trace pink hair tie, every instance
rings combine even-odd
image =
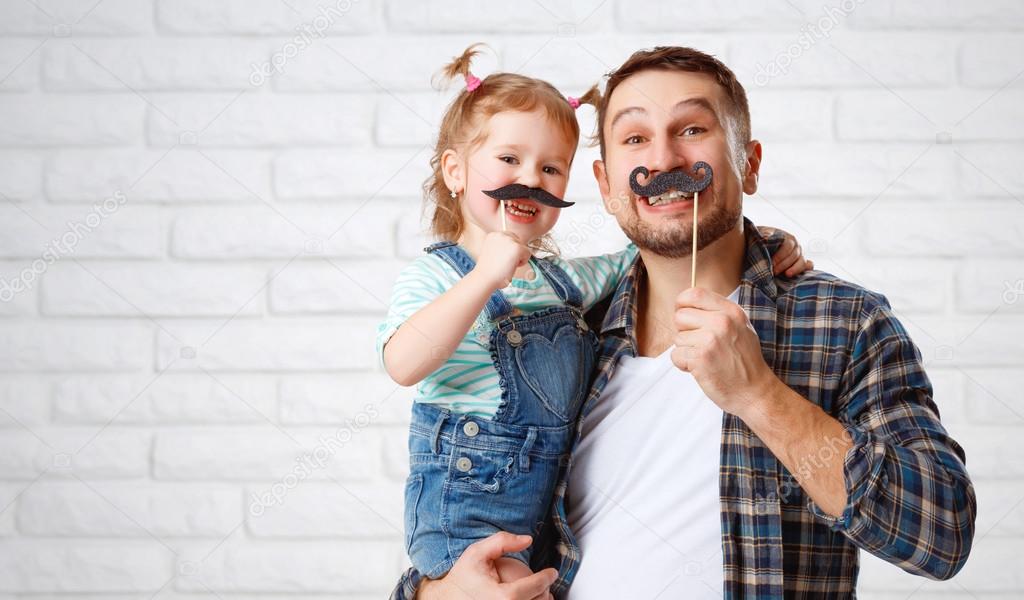
[[[567,99],[570,106],[574,109],[578,109],[581,104],[580,100],[577,98],[568,95]]]
[[[467,73],[466,78],[466,90],[471,93],[481,86],[482,81],[470,73]]]

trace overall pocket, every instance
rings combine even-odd
[[[518,375],[535,397],[542,408],[556,418],[559,425],[574,422],[586,393],[593,367],[595,349],[591,332],[581,333],[574,324],[567,324],[557,329],[552,339],[538,333],[529,333],[523,337],[523,342],[515,348],[514,355]]]

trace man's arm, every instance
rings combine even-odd
[[[757,339],[741,308],[703,289],[683,292],[676,318],[680,331],[672,357],[679,368],[692,372],[708,396],[726,411],[739,416],[793,474],[811,499],[808,509],[865,550],[912,573],[943,580],[954,576],[966,562],[973,540],[976,512],[975,492],[966,471],[964,452],[940,423],[930,383],[921,364],[921,355],[883,297],[864,309],[842,385],[837,420],[786,386],[764,362]]]

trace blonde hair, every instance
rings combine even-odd
[[[457,199],[450,197],[451,190],[445,184],[441,166],[441,157],[447,149],[466,149],[482,142],[486,135],[485,120],[499,113],[508,111],[527,112],[540,108],[544,111],[557,130],[564,134],[574,150],[578,144],[580,132],[574,109],[560,92],[548,82],[534,78],[511,73],[500,72],[487,75],[475,90],[463,89],[448,107],[442,119],[434,151],[430,161],[432,173],[423,184],[425,207],[432,205],[434,209],[430,221],[430,233],[438,239],[455,240],[463,233],[465,224]],[[479,44],[473,44],[442,69],[437,76],[442,84],[447,84],[457,77],[469,78],[472,59],[479,53]],[[586,103],[596,106],[600,96],[595,86],[579,99],[581,104]],[[554,245],[546,235],[538,249],[554,252]]]

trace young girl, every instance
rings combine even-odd
[[[635,245],[611,255],[565,260],[556,256],[536,257],[532,251],[551,248],[548,233],[557,221],[579,137],[575,107],[596,101],[596,86],[581,99],[566,98],[545,81],[508,73],[495,73],[480,81],[469,72],[470,61],[477,52],[473,45],[443,71],[447,80],[461,74],[467,85],[445,112],[432,161],[434,173],[424,185],[428,201],[436,203],[430,230],[441,241],[426,248],[426,254],[404,269],[395,285],[387,318],[378,331],[377,349],[390,376],[401,385],[418,385],[409,436],[410,471],[405,490],[405,542],[412,563],[423,576],[434,579],[444,576],[468,545],[500,530],[535,536],[547,517],[561,460],[567,452],[594,365],[597,338],[584,321],[583,313],[614,290],[637,256]],[[530,575],[530,548],[498,560],[498,575],[504,583]],[[795,248],[776,260],[799,273],[804,269]],[[494,196],[512,198],[501,203]]]

